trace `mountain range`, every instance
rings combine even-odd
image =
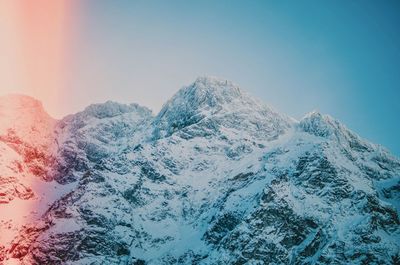
[[[240,89],[237,85],[227,80],[210,77],[200,77],[194,83],[180,89],[155,116],[148,108],[135,104],[122,104],[110,101],[91,105],[82,111],[57,120],[48,115],[39,101],[24,95],[7,95],[0,98],[0,264],[203,264],[400,264],[400,161],[381,146],[366,141],[332,117],[312,111],[299,121],[279,113]]]

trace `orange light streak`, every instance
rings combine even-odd
[[[0,4],[0,43],[0,54],[2,58],[0,64],[0,90],[1,94],[9,92],[17,92],[30,95],[42,101],[47,109],[57,112],[57,105],[61,106],[63,98],[66,92],[67,74],[69,70],[69,54],[73,28],[73,5],[75,1],[71,0],[2,0]]]
[[[62,100],[67,92],[67,81],[69,69],[70,46],[73,27],[73,0],[0,0],[0,97],[6,93],[20,93],[30,95],[42,101],[47,109],[57,113],[57,109],[62,109]],[[4,141],[0,142],[4,152],[0,155],[4,161],[25,163],[24,168],[28,168],[27,153],[21,149],[11,141],[7,140],[7,130],[11,127],[22,140],[36,148],[43,150],[47,154],[35,153],[29,159],[41,162],[41,156],[45,157],[50,156],[55,141],[52,136],[54,121],[37,106],[30,106],[32,100],[19,100],[13,101],[11,96],[2,107],[0,103],[0,135]],[[14,221],[12,229],[1,231],[0,246],[7,246],[23,225],[27,225],[36,218],[35,214],[39,211],[40,198],[41,194],[53,194],[54,183],[48,183],[44,181],[44,176],[38,176],[27,169],[21,174],[6,172],[0,168],[0,179],[19,176],[18,182],[32,189],[35,194],[35,199],[28,200],[16,198],[8,204],[0,205],[0,213],[5,220],[7,216]],[[46,191],[42,190],[46,186]]]

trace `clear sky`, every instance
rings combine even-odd
[[[316,1],[237,1],[233,0],[219,1],[142,1],[126,0],[66,1],[38,0],[27,6],[26,1],[16,0],[13,5],[4,0],[0,6],[0,54],[3,59],[0,63],[0,92],[15,92],[29,94],[42,100],[52,116],[60,117],[80,110],[91,103],[113,100],[123,102],[134,102],[150,107],[155,111],[182,86],[190,83],[199,75],[213,75],[231,80],[279,111],[298,119],[308,112],[316,109],[338,119],[363,137],[387,147],[400,156],[400,1],[336,0]]]

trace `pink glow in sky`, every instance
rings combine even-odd
[[[30,95],[41,100],[52,113],[57,113],[62,106],[67,87],[66,85],[69,65],[68,61],[72,34],[73,16],[72,5],[75,1],[61,0],[37,0],[33,1],[13,0],[13,1],[0,1],[0,53],[2,58],[0,62],[0,94],[11,93],[21,93]]]

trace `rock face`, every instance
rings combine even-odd
[[[11,228],[14,216],[2,219],[1,231],[15,231],[0,245],[0,259],[5,264],[250,264],[400,264],[399,200],[400,196],[400,161],[381,147],[365,141],[334,119],[314,112],[298,122],[278,113],[246,94],[229,81],[204,77],[181,90],[166,103],[158,115],[153,116],[149,110],[134,104],[126,105],[110,102],[90,106],[83,111],[58,121],[48,120],[42,128],[52,127],[52,146],[42,152],[53,162],[44,162],[43,172],[36,174],[30,170],[18,145],[29,141],[19,136],[20,142],[11,143],[2,136],[0,146],[7,157],[1,156],[1,176],[0,211],[11,210],[18,205],[11,202],[35,202],[35,213],[29,214],[29,220]],[[17,185],[25,177],[35,180],[36,185]]]

